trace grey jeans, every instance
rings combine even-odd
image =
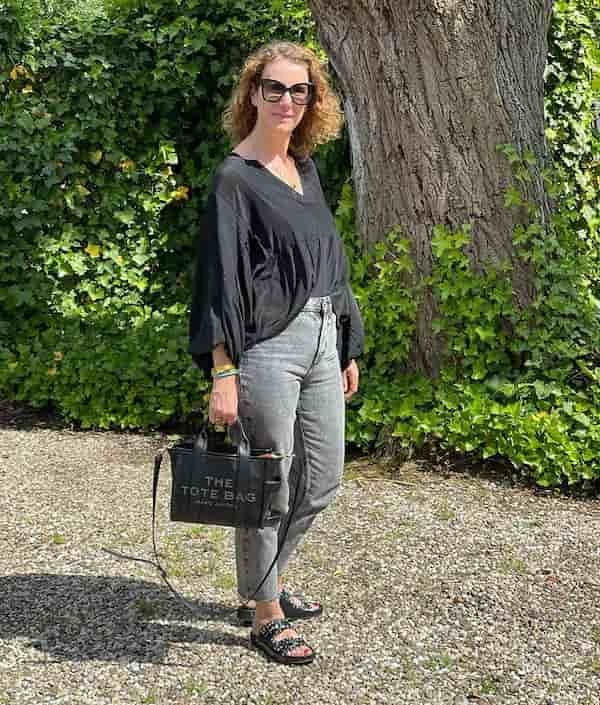
[[[240,361],[239,396],[238,414],[252,446],[289,454],[295,452],[295,457],[284,460],[282,466],[282,484],[272,506],[283,515],[278,526],[261,529],[236,529],[235,533],[238,592],[243,599],[250,599],[273,561],[279,546],[281,551],[277,562],[253,599],[260,601],[274,600],[278,595],[277,580],[317,514],[331,502],[341,481],[344,461],[345,406],[341,371],[336,348],[336,319],[329,296],[309,298],[304,308],[281,334],[258,343],[243,353]],[[289,512],[296,504],[292,517]]]

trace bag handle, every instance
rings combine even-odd
[[[238,497],[244,497],[249,493],[251,476],[250,459],[251,450],[250,443],[243,426],[241,419],[238,415],[234,423],[238,431],[235,440],[237,447],[237,455],[238,471],[235,475],[235,481],[233,489],[235,500],[235,514],[241,517],[240,525],[244,526],[246,518],[246,514],[251,511],[248,503],[243,501],[238,501]],[[208,448],[207,422],[200,429],[195,440],[192,452],[194,456],[194,464],[201,465],[201,460],[199,456],[204,455]]]
[[[194,445],[194,449],[198,448],[200,450],[204,452],[207,450],[208,440],[206,430],[206,426],[201,426],[196,438]]]
[[[240,456],[250,457],[251,453],[250,443],[242,424],[240,417],[238,416],[234,422],[237,426],[240,432],[239,439],[236,439],[237,451]],[[197,449],[202,452],[206,452],[208,448],[208,440],[207,427],[208,423],[206,423],[201,426],[194,443],[194,450]]]

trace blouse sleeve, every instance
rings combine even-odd
[[[363,353],[365,340],[364,326],[361,313],[351,287],[349,280],[347,255],[342,253],[342,267],[344,284],[340,289],[341,300],[338,305],[343,313],[338,331],[338,339],[337,346],[341,369],[345,370],[352,359],[356,359]]]
[[[347,336],[348,338],[348,361],[356,358],[362,354],[364,350],[364,327],[362,317],[355,297],[352,291],[350,284],[348,282],[348,292],[350,311]]]
[[[244,244],[246,237],[245,221],[239,217],[229,203],[215,192],[211,192],[203,215],[201,232],[199,237],[193,278],[191,306],[189,324],[189,351],[192,355],[195,365],[201,369],[207,379],[211,378],[210,372],[213,364],[212,349],[222,342],[234,365],[238,365],[244,346],[245,303],[247,287],[243,279],[244,269],[240,255],[245,249]]]

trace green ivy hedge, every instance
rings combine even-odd
[[[347,438],[360,444],[383,445],[391,434],[408,455],[433,438],[443,447],[472,453],[474,458],[504,457],[510,460],[516,470],[533,477],[542,486],[590,484],[600,476],[600,303],[589,286],[587,247],[578,237],[573,224],[579,217],[562,208],[553,217],[548,232],[543,231],[537,209],[514,187],[511,191],[511,207],[527,209],[532,219],[528,226],[516,226],[512,239],[522,258],[531,263],[535,271],[536,298],[528,309],[520,311],[515,305],[508,275],[510,262],[475,273],[464,250],[472,238],[468,224],[455,233],[437,226],[432,241],[434,260],[431,276],[413,290],[398,288],[399,273],[412,267],[408,254],[409,241],[393,231],[386,242],[353,263],[353,286],[365,317],[368,347],[361,377],[362,393],[349,420]],[[445,363],[437,381],[421,376],[401,373],[409,350],[405,340],[410,338],[415,322],[415,307],[424,286],[431,286],[440,310],[433,329],[447,341]],[[517,182],[526,180],[532,153],[521,155],[509,144],[501,148],[513,165]],[[570,200],[569,186],[556,181],[556,175],[545,173],[547,187],[561,205]],[[338,226],[352,241],[351,194],[348,190]]]
[[[587,255],[593,262],[590,274],[596,296],[600,297],[600,33],[600,17],[596,0],[556,0],[549,35],[549,52],[545,75],[545,94],[546,136],[556,167],[567,186],[561,208],[579,216],[572,224],[585,244]]]
[[[114,0],[100,12],[81,17],[76,2],[61,4],[61,13],[48,18],[34,13],[34,4],[0,3],[0,182],[6,197],[0,201],[0,395],[42,407],[52,403],[66,418],[87,427],[152,428],[168,420],[184,418],[205,401],[209,385],[199,380],[187,353],[187,316],[194,244],[211,172],[229,150],[218,121],[238,69],[250,49],[272,38],[287,38],[318,47],[310,14],[301,0],[212,0]],[[409,454],[429,440],[482,457],[503,456],[542,485],[588,482],[600,475],[598,312],[598,133],[592,126],[599,59],[592,4],[586,0],[557,1],[550,34],[550,61],[546,71],[547,138],[555,156],[557,208],[551,238],[542,238],[534,207],[523,202],[516,187],[507,196],[507,207],[529,207],[532,223],[514,232],[515,242],[536,267],[539,298],[527,312],[515,312],[504,270],[473,274],[463,250],[470,236],[468,227],[454,233],[436,227],[433,240],[435,265],[431,278],[412,290],[398,286],[404,272],[412,267],[406,239],[397,230],[367,254],[356,239],[347,137],[320,149],[316,156],[351,262],[353,284],[366,322],[366,350],[361,366],[361,393],[349,404],[348,439],[367,449],[383,444],[391,435]],[[424,286],[431,286],[441,306],[435,331],[447,341],[447,360],[439,381],[406,375],[403,369],[414,327],[417,301]],[[531,156],[505,146],[504,152],[514,165],[516,184],[526,176]]]
[[[163,1],[117,4],[109,18],[99,18],[94,24],[40,24],[35,38],[13,34],[0,74],[0,165],[3,190],[7,197],[0,204],[0,234],[4,256],[0,262],[0,304],[5,328],[14,317],[43,326],[48,310],[64,315],[97,316],[125,309],[134,317],[187,300],[199,213],[212,171],[227,149],[218,122],[237,67],[251,43],[263,43],[277,32],[305,42],[309,24],[290,2],[282,19],[259,2],[218,1],[209,3]],[[11,32],[10,13],[4,13],[3,36]]]

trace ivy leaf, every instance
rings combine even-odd
[[[115,218],[121,222],[127,225],[131,225],[135,220],[135,212],[132,208],[127,209],[115,212]]]
[[[93,244],[89,243],[85,249],[85,250],[90,256],[95,258],[99,256],[101,250],[100,246]]]
[[[35,129],[35,124],[33,119],[30,113],[24,111],[17,117],[16,122],[27,134],[32,134]]]
[[[517,207],[523,204],[523,202],[521,194],[514,186],[510,186],[505,193],[504,204],[507,208],[513,207]]]
[[[480,339],[485,342],[494,338],[496,334],[495,330],[490,328],[484,328],[477,326],[475,330]]]
[[[550,394],[551,390],[544,382],[540,380],[536,380],[533,384],[538,399],[543,399],[547,398]]]
[[[485,363],[481,356],[476,359],[474,364],[472,373],[473,379],[480,380],[484,379],[486,375],[487,371]]]
[[[144,265],[150,258],[148,255],[139,254],[135,253],[131,258],[134,262],[140,266]]]

